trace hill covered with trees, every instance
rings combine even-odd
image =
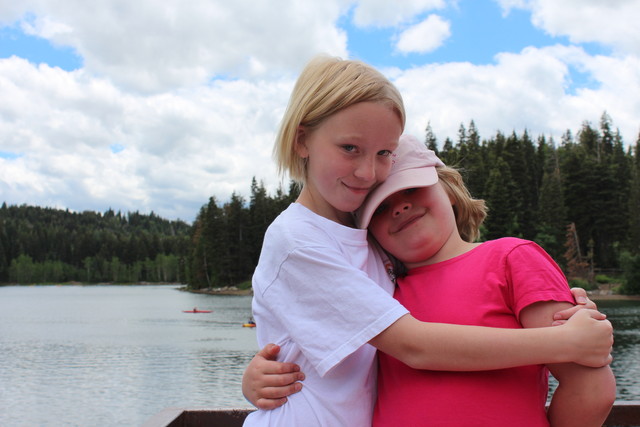
[[[5,202],[0,208],[0,282],[25,284],[30,283],[56,283],[74,281],[93,283],[104,282],[183,282],[187,280],[191,226],[181,221],[168,221],[152,213],[148,215],[133,212],[125,215],[109,210],[103,214],[90,211],[78,213],[57,209],[28,206],[8,206]]]

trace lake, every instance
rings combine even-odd
[[[241,394],[241,374],[257,349],[254,329],[241,327],[251,315],[251,296],[215,296],[181,292],[174,286],[0,286],[0,426],[137,426],[166,407],[250,407]],[[640,301],[599,301],[599,305],[616,327],[613,369],[617,375],[619,400],[640,400]],[[213,312],[195,314],[181,312],[195,307]]]
[[[244,368],[257,350],[255,329],[241,327],[251,316],[251,296],[211,296],[177,291],[177,286],[34,286],[30,287],[0,287],[0,426],[137,426],[164,408],[172,406],[203,407],[250,407],[241,394],[241,376]],[[212,313],[182,313],[195,307],[212,310]]]

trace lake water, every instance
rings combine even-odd
[[[28,287],[0,287],[0,426],[138,426],[165,407],[251,407],[242,396],[240,383],[243,369],[257,350],[254,329],[241,327],[250,316],[251,297],[199,295],[178,291],[176,286],[34,286]],[[597,304],[611,319],[616,329],[613,368],[617,377],[619,400],[640,400],[640,301],[601,301]],[[212,313],[194,314],[181,312],[194,308],[213,310]]]
[[[38,287],[0,287],[0,426],[137,426],[165,407],[250,407],[241,394],[241,374],[257,348],[254,329],[241,327],[251,315],[251,296],[209,296],[178,291],[174,286],[42,286]],[[214,312],[194,314],[181,312],[196,307]]]

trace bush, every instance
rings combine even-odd
[[[589,283],[586,279],[578,278],[573,278],[569,280],[569,286],[573,288],[574,287],[578,287],[587,290],[591,290],[596,289],[596,286]]]
[[[237,288],[241,290],[244,290],[249,289],[252,287],[252,283],[251,280],[247,280],[249,281],[245,281],[237,285]]]
[[[640,294],[640,254],[632,255],[628,252],[623,252],[620,257],[620,263],[623,269],[623,275],[625,283],[623,285],[621,289],[621,293],[630,295]]]
[[[607,284],[616,283],[616,281],[615,279],[603,274],[599,274],[595,276],[595,279],[596,283],[601,284]]]

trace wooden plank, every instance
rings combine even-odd
[[[141,427],[242,427],[244,419],[253,409],[200,409],[178,408],[168,408],[155,415]],[[640,401],[616,401],[613,408],[603,427],[636,427],[640,426]]]

